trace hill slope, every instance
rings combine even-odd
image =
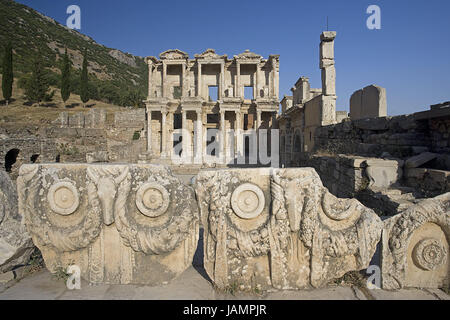
[[[26,6],[10,0],[0,0],[0,50],[2,54],[7,40],[12,42],[14,57],[14,72],[16,77],[20,77],[24,73],[29,72],[32,59],[35,55],[40,55],[49,72],[50,83],[55,86],[59,83],[59,66],[66,47],[75,71],[72,75],[72,87],[74,92],[78,92],[78,80],[82,62],[82,52],[86,49],[88,53],[89,67],[89,73],[91,81],[91,95],[93,99],[98,99],[113,103],[119,104],[124,93],[129,90],[136,90],[145,97],[148,76],[147,67],[143,58],[119,51],[99,44],[89,37],[70,29]]]

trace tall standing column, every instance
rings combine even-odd
[[[235,97],[241,97],[240,86],[240,63],[238,62],[236,62],[236,76],[235,87]]]
[[[167,65],[163,60],[163,64],[162,81],[162,97],[165,98],[167,94],[166,86],[167,70]]]
[[[320,55],[320,64],[322,79],[322,108],[321,113],[322,117],[321,121],[321,125],[326,125],[336,123],[336,90],[335,86],[336,80],[336,75],[334,55],[334,40],[336,36],[336,31],[326,31],[321,34]]]
[[[147,108],[147,152],[150,153],[152,152],[152,127],[151,125],[152,121],[152,110]]]
[[[259,92],[259,84],[258,80],[259,76],[259,64],[255,64],[256,68],[255,75],[254,94],[254,98],[257,99],[260,97]]]
[[[181,95],[182,97],[186,97],[187,93],[186,95],[186,63],[183,62],[181,65],[182,71],[181,88]]]
[[[243,139],[242,132],[242,113],[239,111],[235,111],[236,117],[236,124],[235,128],[236,140],[236,152],[239,158],[243,156],[243,144],[242,137]]]
[[[161,112],[162,116],[162,138],[161,136],[162,144],[162,148],[161,157],[166,158],[167,156],[167,116],[167,112],[168,111],[164,110]]]
[[[196,158],[195,162],[200,164],[204,161],[202,161],[203,151],[203,130],[202,115],[202,111],[197,111],[196,130]]]
[[[224,62],[222,62],[220,66],[221,68],[220,74],[219,91],[219,99],[222,99],[224,96],[224,80],[225,76],[224,71]]]
[[[152,95],[152,90],[153,92],[152,86],[153,68],[153,64],[151,60],[149,60],[147,61],[148,65],[148,96],[147,100],[148,98],[149,100]]]
[[[198,77],[197,82],[197,96],[199,97],[203,97],[202,88],[202,75],[201,64],[198,60],[197,65],[198,69],[197,74]]]
[[[225,160],[226,148],[226,136],[225,115],[225,111],[221,110],[220,113],[220,120],[221,138],[221,154],[220,158],[224,160]]]
[[[189,155],[187,142],[188,138],[187,133],[188,135],[187,120],[187,114],[185,110],[182,110],[182,157],[186,159],[187,159]]]

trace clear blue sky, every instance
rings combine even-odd
[[[67,18],[66,9],[71,4],[79,5],[82,13],[81,32],[88,35],[101,44],[140,56],[158,56],[160,52],[176,47],[192,56],[212,47],[220,54],[226,54],[230,57],[248,49],[266,57],[270,54],[280,54],[280,97],[291,94],[290,89],[300,76],[309,76],[312,87],[321,87],[319,64],[319,35],[326,27],[326,17],[329,16],[329,29],[338,33],[335,43],[337,78],[338,110],[348,110],[350,94],[368,84],[376,84],[387,88],[388,114],[393,115],[415,112],[428,109],[428,105],[450,100],[450,0],[411,1],[405,0],[374,0],[296,1],[237,0],[220,1],[214,0],[189,1],[113,0],[108,1],[92,0],[19,0],[23,3],[64,24]],[[381,7],[381,30],[369,30],[366,26],[366,9],[371,3]]]

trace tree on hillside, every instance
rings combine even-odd
[[[70,96],[71,91],[70,90],[71,85],[70,80],[71,66],[71,62],[68,56],[67,52],[67,48],[66,48],[62,63],[61,72],[61,83],[60,87],[62,100],[66,103]]]
[[[3,96],[6,101],[6,105],[8,106],[10,100],[12,95],[13,77],[13,60],[12,47],[10,41],[6,46],[3,58],[2,71],[3,69],[2,80],[2,88]]]
[[[35,57],[31,67],[31,75],[29,78],[25,78],[23,86],[25,90],[25,94],[28,99],[33,102],[37,102],[39,106],[42,101],[51,101],[53,96],[54,92],[48,93],[49,89],[50,89],[46,70],[43,66],[40,56]]]
[[[89,101],[89,89],[88,78],[88,74],[87,65],[88,67],[87,58],[87,52],[85,49],[83,60],[81,76],[80,85],[80,97],[84,107],[87,101]]]

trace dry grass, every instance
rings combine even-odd
[[[24,91],[18,88],[17,85],[18,79],[14,80],[12,101],[7,108],[2,95],[0,97],[0,124],[4,123],[27,124],[31,125],[38,124],[48,124],[57,119],[60,113],[64,111],[70,114],[81,112],[88,112],[89,108],[102,108],[107,110],[107,122],[109,123],[113,121],[113,115],[115,112],[127,110],[126,108],[98,101],[91,100],[87,103],[87,107],[84,108],[79,96],[71,93],[69,100],[65,103],[62,101],[59,89],[55,88],[50,89],[56,91],[51,102],[41,104],[41,106],[36,106],[38,104],[30,105],[24,96]],[[1,81],[1,74],[0,76],[0,83]]]

